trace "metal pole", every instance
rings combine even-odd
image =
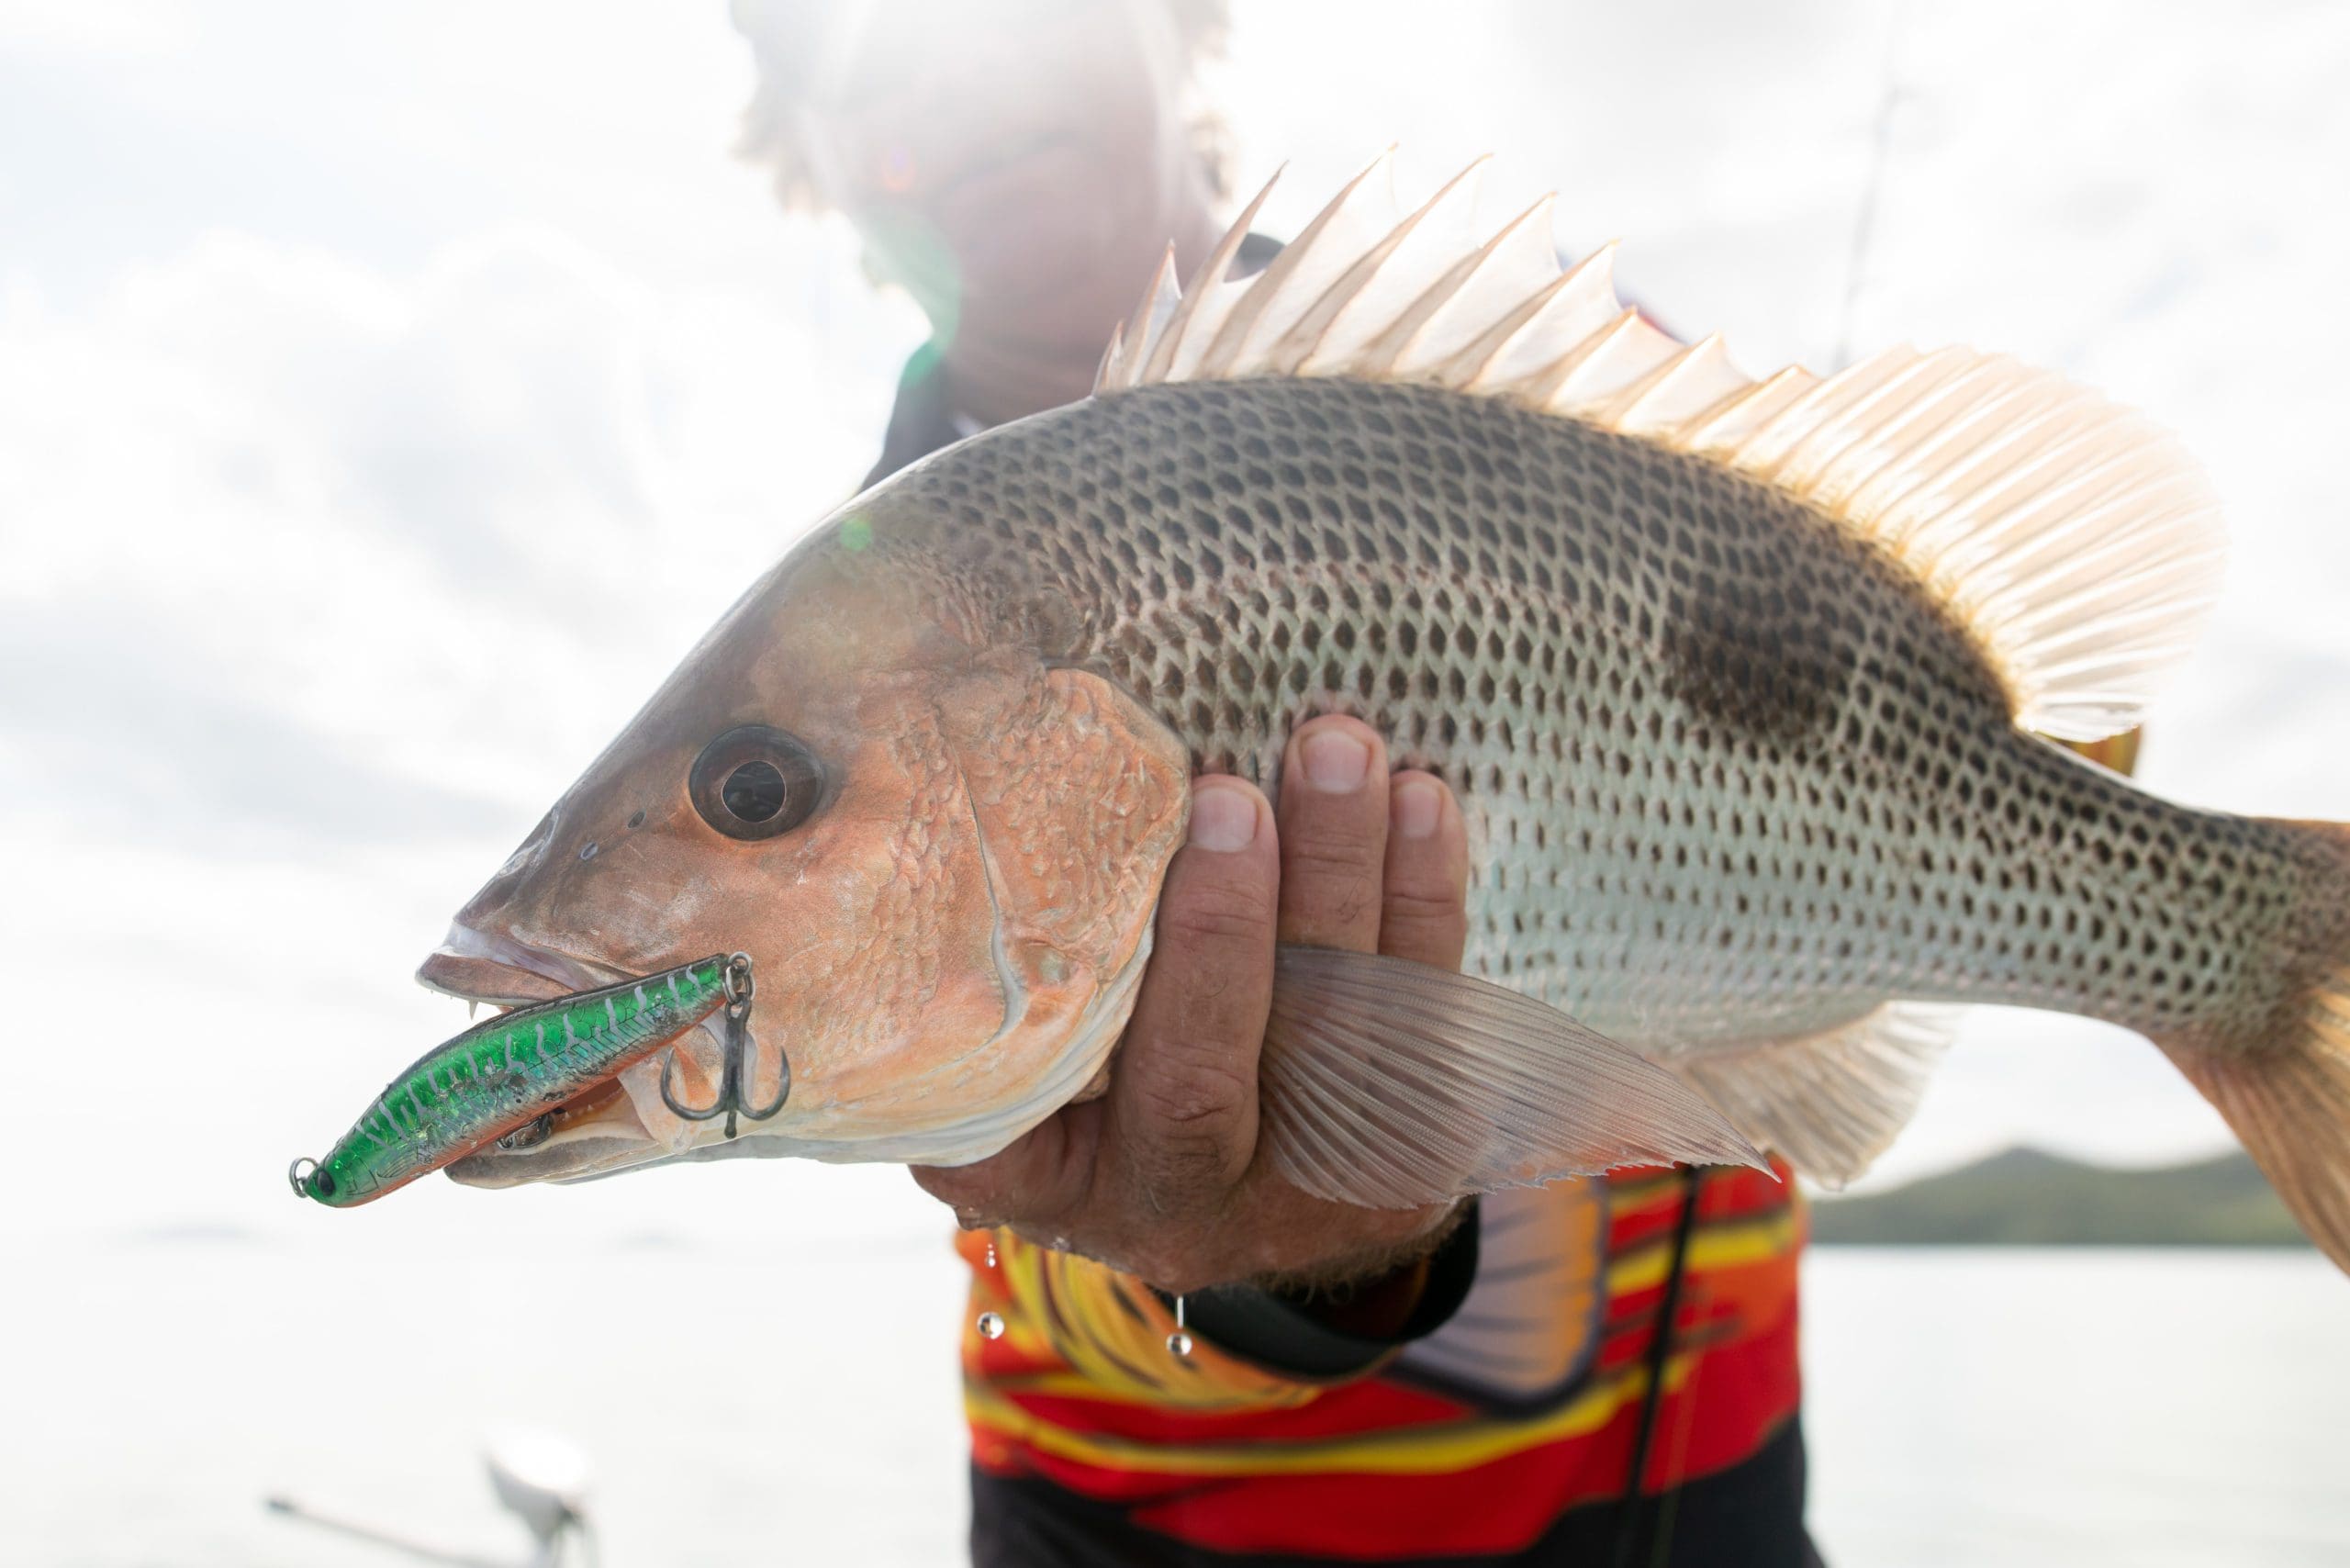
[[[1874,241],[1881,189],[1889,160],[1890,129],[1901,95],[1897,70],[1908,18],[1907,3],[1895,7],[1888,35],[1880,103],[1874,124],[1871,158],[1848,253],[1846,286],[1841,309],[1831,372],[1843,370],[1852,362],[1852,339],[1867,257]]]
[[[446,1551],[408,1540],[373,1527],[324,1515],[307,1509],[287,1497],[274,1496],[263,1500],[268,1510],[325,1529],[388,1548],[424,1561],[451,1565],[454,1568],[513,1568],[509,1562]]]

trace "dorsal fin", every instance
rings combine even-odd
[[[1562,274],[1550,244],[1547,202],[1485,238],[1465,220],[1473,181],[1464,174],[1414,213],[1398,212],[1384,154],[1348,185],[1267,270],[1248,279],[1225,275],[1265,196],[1258,196],[1182,292],[1167,267],[1105,355],[1096,395],[1161,382],[1303,375],[1410,382],[1497,398],[1650,440],[1737,468],[1833,516],[1903,564],[1969,628],[2006,682],[2019,724],[2062,739],[2092,740],[2133,727],[2160,675],[2187,650],[2217,590],[2223,544],[2217,503],[2198,467],[2154,424],[2051,374],[1962,348],[1893,348],[1825,379],[1794,365],[1756,381],[1734,368],[1718,337],[1684,345],[1617,299],[1610,278],[1612,247]]]

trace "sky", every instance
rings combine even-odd
[[[452,914],[752,575],[852,487],[874,452],[898,365],[922,331],[908,302],[872,291],[838,222],[783,216],[730,147],[752,72],[722,7],[434,1],[369,8],[240,0],[17,0],[0,11],[0,842],[14,894],[0,910],[0,975],[44,1022],[11,1046],[18,1136],[0,1142],[1,1236],[241,1234],[397,1249],[446,1236],[723,1234],[781,1207],[810,1235],[924,1234],[944,1220],[896,1170],[743,1163],[499,1195],[429,1183],[357,1224],[285,1201],[284,1165],[330,1142],[386,1074],[464,1022],[408,979]],[[1288,162],[1263,226],[1290,232],[1368,156],[1396,141],[1407,196],[1490,150],[1494,217],[1554,186],[1568,251],[1621,237],[1625,287],[1687,337],[1720,329],[1750,373],[1907,340],[2005,350],[2096,385],[2177,429],[2214,475],[2236,538],[2228,590],[2203,648],[2154,710],[2143,780],[2175,799],[2280,816],[2349,816],[2350,554],[2337,432],[2350,426],[2350,315],[2341,302],[2350,15],[2328,6],[1783,5],[1478,6],[1315,5],[1238,0],[1232,60],[1214,74],[1244,186]],[[2115,1161],[2164,1161],[2222,1146],[2219,1121],[2143,1040],[2077,1020],[1978,1014],[1878,1184],[2024,1140]],[[1854,238],[1880,144],[1882,180],[1855,288]]]

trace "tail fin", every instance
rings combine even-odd
[[[2310,956],[2315,960],[2300,1005],[2286,1012],[2290,1023],[2251,1050],[2202,1048],[2163,1040],[2164,1049],[2226,1120],[2306,1234],[2341,1268],[2350,1272],[2350,823],[2296,823],[2291,827],[2327,837],[2344,866],[2325,948]]]

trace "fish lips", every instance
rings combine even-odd
[[[666,1149],[641,1131],[634,1137],[609,1126],[583,1127],[567,1138],[561,1128],[549,1135],[547,1140],[525,1151],[509,1151],[492,1148],[467,1155],[445,1167],[445,1174],[461,1184],[490,1191],[539,1183],[584,1181],[616,1173],[649,1161],[672,1158]]]
[[[513,940],[454,924],[440,946],[420,964],[415,978],[426,988],[464,1000],[501,1005],[526,1005],[628,979],[624,971],[564,955],[530,947]]]

